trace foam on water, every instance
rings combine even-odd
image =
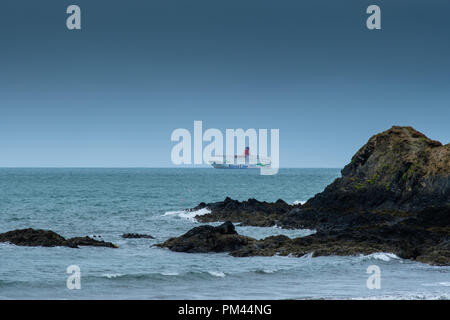
[[[262,270],[263,273],[267,273],[270,274],[276,272],[276,270],[272,269],[266,269]]]
[[[163,216],[170,216],[175,215],[179,217],[193,222],[197,222],[198,221],[194,218],[197,216],[208,214],[212,211],[206,208],[204,208],[194,211],[185,210],[177,211],[170,211],[166,212]]]
[[[438,286],[450,287],[450,282],[437,282],[435,283],[427,283],[423,284],[423,286],[427,286],[434,287],[432,286],[437,287],[435,286],[440,287]]]
[[[442,293],[444,294],[437,294],[421,293],[417,293],[415,294],[408,294],[388,295],[370,296],[364,297],[360,297],[350,298],[353,300],[449,300],[450,298],[450,294]]]
[[[161,272],[161,275],[168,276],[176,276],[181,275],[177,272]]]
[[[209,274],[215,277],[219,277],[222,278],[226,276],[225,273],[218,271],[208,271]]]
[[[367,255],[362,255],[360,256],[364,259],[370,259],[381,260],[387,262],[391,261],[393,259],[400,259],[399,257],[392,253],[388,253],[380,252],[379,253],[375,253]]]
[[[103,274],[102,276],[107,278],[110,279],[121,277],[126,275],[118,273],[105,273],[107,274]]]

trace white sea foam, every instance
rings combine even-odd
[[[14,245],[8,242],[3,242],[5,243],[0,243],[0,247],[7,247],[14,246]]]
[[[389,295],[371,296],[350,298],[353,300],[449,300],[450,298],[450,294],[445,293],[441,294],[419,293],[411,293],[411,294]]]
[[[204,208],[194,211],[183,210],[181,211],[169,211],[163,214],[166,216],[176,215],[181,218],[183,218],[194,222],[198,221],[194,218],[197,216],[208,214],[211,212],[210,210],[206,208]]]
[[[297,200],[293,202],[292,201],[292,205],[300,205],[298,204],[302,205],[306,203],[306,201]]]
[[[124,276],[124,274],[116,273],[105,273],[107,274],[103,274],[102,276],[107,278],[110,279],[119,277]]]
[[[441,286],[450,287],[450,282],[438,282],[434,283],[426,283],[422,285],[424,286],[438,287]]]
[[[225,273],[218,271],[208,271],[209,274],[216,277],[221,277],[221,278],[225,277]]]
[[[166,212],[165,212],[163,216],[176,215],[180,214],[181,213],[185,211],[168,211]]]
[[[168,276],[175,276],[179,275],[179,273],[175,272],[162,272],[161,275]]]
[[[270,274],[275,272],[277,270],[271,269],[265,269],[261,271],[264,273]]]
[[[388,253],[380,252],[379,253],[375,253],[367,255],[363,255],[361,256],[365,259],[373,259],[385,261],[387,262],[392,260],[393,259],[400,259],[398,256],[392,253]]]

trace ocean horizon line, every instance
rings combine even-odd
[[[37,167],[31,166],[0,166],[0,169],[215,169],[212,167],[207,166],[189,167],[156,167],[126,166],[122,167],[118,166],[110,166],[112,167],[104,166],[60,166],[62,167],[56,166],[35,166]],[[342,169],[342,167],[281,167],[278,169]]]

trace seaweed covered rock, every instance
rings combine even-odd
[[[49,247],[62,246],[76,248],[79,246],[97,246],[113,248],[118,248],[115,244],[108,242],[93,239],[89,237],[78,237],[67,239],[50,230],[46,230],[27,228],[29,229],[23,229],[15,230],[0,234],[0,242],[6,242],[21,246],[38,246]]]

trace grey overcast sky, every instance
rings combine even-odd
[[[108,1],[104,0],[44,0],[40,1],[1,0],[0,8],[0,166],[59,167],[170,167],[171,133],[176,128],[193,129],[193,120],[202,120],[205,128],[280,128],[280,161],[282,167],[342,167],[369,137],[394,125],[409,125],[446,144],[450,139],[450,0],[337,1],[333,0],[147,0]],[[82,30],[70,31],[66,28],[66,7],[71,4],[80,5],[82,12]],[[380,5],[382,13],[382,31],[366,29],[366,8],[372,4]]]

